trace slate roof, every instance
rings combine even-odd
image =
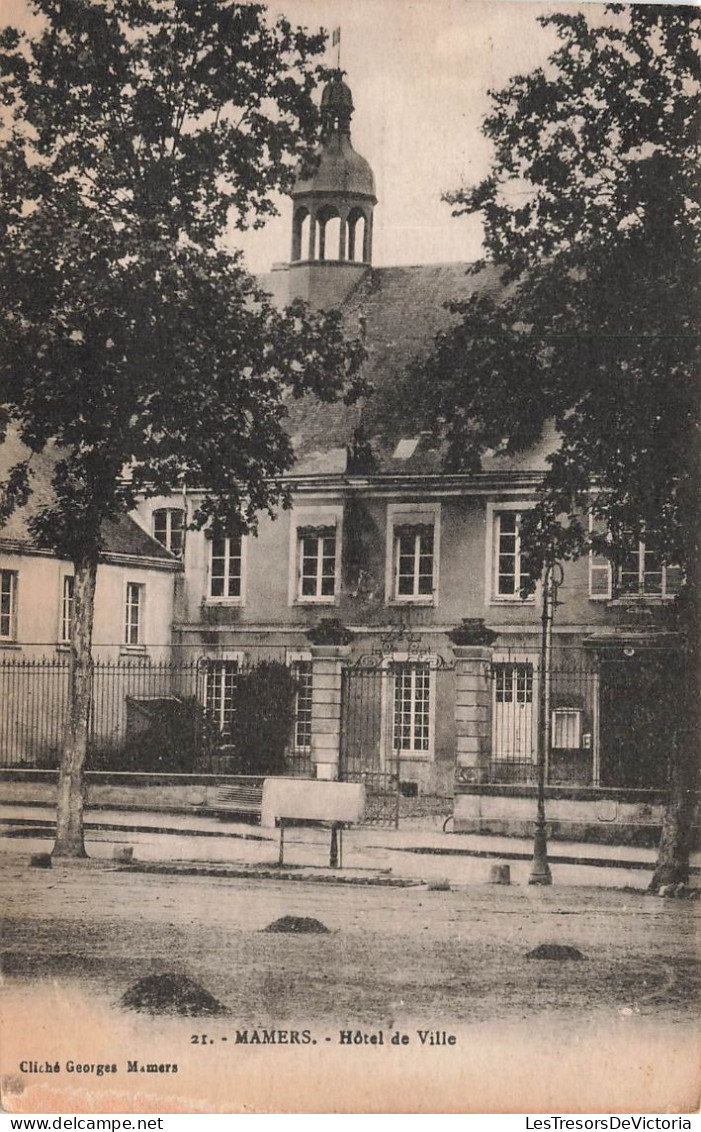
[[[0,525],[0,546],[5,540],[25,545],[29,550],[34,543],[27,525],[29,517],[52,500],[51,478],[57,457],[56,450],[48,449],[41,453],[33,455],[31,461],[33,492],[26,506],[15,511],[4,525]],[[136,558],[146,558],[175,563],[173,555],[154,539],[129,516],[123,515],[114,520],[106,521],[103,527],[103,555],[125,555]],[[4,478],[8,470],[27,455],[27,451],[21,443],[13,430],[9,430],[6,439],[0,446],[0,480]]]
[[[341,306],[348,332],[357,336],[364,320],[367,360],[363,371],[373,390],[359,405],[321,404],[311,396],[290,404],[288,421],[297,459],[293,475],[344,473],[347,469],[346,450],[362,417],[363,430],[375,456],[375,474],[410,475],[436,473],[443,471],[442,452],[431,440],[416,408],[397,395],[398,378],[414,360],[430,353],[436,334],[458,319],[444,307],[449,300],[464,300],[477,290],[496,291],[502,287],[496,270],[487,270],[478,277],[467,274],[467,263],[371,268]],[[483,460],[483,469],[497,471],[543,469],[543,451],[534,452],[516,462],[512,460]],[[284,272],[275,272],[258,280],[280,302]],[[403,460],[394,456],[399,440],[420,438],[412,454]]]

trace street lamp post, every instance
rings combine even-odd
[[[537,789],[537,814],[535,824],[533,858],[528,883],[534,885],[552,885],[552,876],[548,862],[545,805],[545,788],[547,763],[551,742],[551,703],[550,686],[552,647],[552,634],[554,613],[557,602],[557,591],[563,580],[563,572],[560,563],[556,562],[546,566],[543,582],[543,596],[539,691]]]

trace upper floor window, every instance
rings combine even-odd
[[[336,526],[325,526],[321,527],[297,527],[298,555],[298,601],[334,601],[336,590],[337,564],[336,559]]]
[[[74,601],[74,575],[63,575],[61,615],[61,634],[60,639],[63,644],[70,642],[73,617]]]
[[[404,524],[394,528],[395,552],[395,597],[399,599],[410,597],[432,597],[434,586],[434,531],[433,524]]]
[[[11,570],[0,570],[0,639],[7,640],[16,640],[17,595],[18,572]]]
[[[182,557],[184,545],[184,529],[185,513],[182,508],[159,508],[154,511],[152,516],[153,532],[153,537],[176,557]]]
[[[521,512],[514,510],[495,511],[494,520],[494,579],[493,592],[496,599],[520,599],[522,586],[527,582],[529,577],[522,562],[521,527]]]
[[[654,533],[649,532],[644,540],[629,549],[621,561],[614,566],[607,556],[591,551],[589,559],[589,594],[591,599],[630,598],[642,598],[646,597],[671,598],[679,592],[682,582],[682,572],[680,567],[664,562],[660,540]]]
[[[629,552],[619,566],[616,576],[616,591],[618,596],[651,595],[664,597],[672,596],[678,592],[681,584],[681,572],[679,567],[664,564],[659,539],[651,534],[647,534],[645,541],[641,541],[636,548]]]
[[[210,563],[209,596],[215,598],[241,600],[243,593],[243,540],[241,535],[229,537],[212,539],[210,545]]]
[[[390,504],[388,508],[387,533],[386,598],[388,602],[409,602],[429,605],[437,603],[440,523],[440,504],[436,503],[418,507],[401,504]]]
[[[124,642],[128,646],[140,646],[143,642],[144,585],[128,581],[126,589],[125,630]]]

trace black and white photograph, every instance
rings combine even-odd
[[[701,886],[698,761],[699,321],[699,9],[692,4],[445,0],[0,0],[0,810],[2,1019],[0,1105],[5,1114],[651,1114],[645,1126],[690,1131],[701,1100],[698,952]]]

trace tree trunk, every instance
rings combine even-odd
[[[56,838],[52,857],[87,857],[84,844],[83,816],[84,800],[84,774],[92,694],[93,664],[91,651],[98,556],[97,551],[75,562],[70,654],[69,716],[64,734],[58,784]]]
[[[649,891],[658,891],[661,886],[689,882],[689,860],[693,834],[693,824],[697,800],[696,788],[697,772],[697,759],[695,745],[695,734],[683,728],[672,751],[670,792],[663,816],[662,830],[655,870],[649,886]]]

